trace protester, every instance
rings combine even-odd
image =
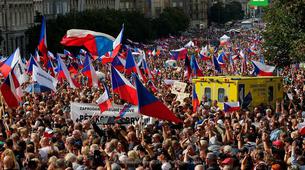
[[[283,83],[285,95],[283,101],[276,101],[276,107],[271,107],[266,104],[229,113],[224,112],[218,105],[218,101],[210,101],[206,95],[200,101],[198,109],[193,110],[191,93],[193,87],[188,78],[197,76],[185,74],[185,59],[177,60],[170,66],[167,61],[170,57],[170,49],[180,48],[189,41],[191,37],[177,37],[157,40],[152,44],[159,55],[147,54],[146,58],[150,71],[142,74],[153,82],[142,81],[148,89],[180,119],[183,123],[175,123],[163,120],[151,118],[149,122],[144,123],[140,121],[133,124],[121,124],[115,120],[109,124],[98,124],[98,114],[78,122],[73,120],[70,115],[70,102],[98,104],[97,100],[107,88],[114,103],[128,107],[127,101],[112,93],[110,64],[101,64],[97,59],[94,63],[94,67],[104,74],[102,79],[103,85],[96,87],[88,87],[89,78],[81,75],[71,76],[83,86],[74,88],[68,80],[62,80],[57,86],[57,92],[24,92],[20,104],[15,108],[9,108],[2,99],[2,117],[0,125],[0,145],[1,157],[0,166],[4,169],[61,169],[65,170],[106,169],[116,170],[121,169],[169,170],[176,169],[214,170],[221,169],[229,170],[240,169],[303,169],[305,164],[304,150],[305,146],[304,134],[300,130],[305,115],[303,111],[305,107],[304,100],[304,70],[300,68],[286,67],[279,73],[284,79]],[[227,46],[216,48],[209,44],[223,33],[211,29],[209,33],[215,37],[204,40],[195,40],[198,47],[208,44],[210,49],[202,54],[210,57],[214,54],[224,52],[226,56],[239,56],[230,65],[230,61],[225,61],[227,65],[221,68],[223,72],[219,73],[215,71],[215,67],[212,60],[206,61],[196,56],[200,71],[205,76],[210,76],[223,74],[230,75],[241,74],[251,76],[253,66],[248,62],[242,63],[241,49],[248,58],[257,61],[261,59],[260,51],[262,51],[261,40],[257,31],[243,31],[239,34],[231,35],[231,42]],[[191,94],[182,100],[178,100],[171,87],[174,81],[187,82],[185,93]],[[141,48],[148,52],[149,46],[141,46],[137,44],[129,44],[129,48]],[[196,47],[189,47],[188,52],[190,56],[199,52]],[[123,59],[127,49],[123,48],[121,54]],[[28,81],[22,85],[26,87],[32,82]],[[125,76],[129,80],[133,79],[129,74]],[[142,57],[134,57],[138,60]],[[149,78],[150,73],[153,78]]]

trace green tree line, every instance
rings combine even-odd
[[[275,62],[279,66],[284,66],[289,64],[293,62],[300,62],[305,60],[305,0],[273,0],[269,8],[267,8],[265,13],[264,20],[266,24],[266,28],[263,32],[264,40],[265,38],[264,46],[266,50],[265,55],[268,59]]]
[[[179,8],[166,8],[160,15],[159,17],[154,19],[145,17],[142,13],[135,11],[121,11],[110,9],[89,10],[82,12],[72,12],[65,15],[60,15],[55,19],[47,20],[47,35],[48,49],[55,52],[62,51],[64,47],[60,43],[61,38],[65,35],[67,30],[72,29],[86,29],[106,33],[115,37],[117,36],[120,31],[123,22],[125,27],[124,36],[124,41],[127,38],[134,41],[145,42],[158,38],[170,35],[176,35],[183,31],[185,31],[189,26],[190,21],[188,16]],[[28,29],[26,33],[29,38],[29,43],[27,47],[28,52],[32,53],[37,47],[40,34],[40,24]]]

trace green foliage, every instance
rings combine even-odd
[[[59,16],[55,19],[47,20],[47,38],[49,51],[62,51],[64,47],[59,43],[61,39],[69,29],[86,29],[99,32],[103,32],[116,37],[120,30],[123,23],[125,24],[124,40],[127,38],[135,41],[146,42],[150,40],[171,34],[177,34],[181,31],[186,30],[189,24],[189,19],[181,10],[174,8],[168,8],[161,14],[159,18],[154,19],[146,18],[143,14],[136,11],[129,12],[127,11],[119,11],[108,9],[93,10],[81,12],[72,12],[63,16]],[[33,52],[36,48],[38,43],[40,32],[40,24],[27,30],[27,35],[29,38],[31,43],[28,44],[28,52]],[[76,49],[70,47],[69,50]]]
[[[242,7],[240,2],[233,1],[226,4],[224,4],[221,2],[219,2],[210,7],[209,12],[209,21],[215,22],[221,24],[228,22],[228,21],[242,19],[244,15],[243,10],[242,12]]]
[[[295,62],[304,61],[305,57],[305,1],[301,0],[273,0],[270,8],[266,9],[266,13],[264,17],[264,21],[266,22],[266,29],[263,33],[264,39],[265,39],[264,46],[266,50],[265,55],[269,60],[273,60],[277,65],[282,66]]]

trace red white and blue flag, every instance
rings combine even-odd
[[[61,80],[66,79],[68,82],[71,88],[75,89],[76,87],[74,83],[66,66],[62,60],[61,57],[57,57],[58,64],[57,65],[57,79]]]
[[[196,112],[199,106],[199,102],[195,87],[195,85],[193,85],[192,96],[192,102],[193,108],[193,112]]]
[[[90,55],[86,55],[86,56],[84,64],[84,68],[82,70],[82,74],[86,76],[88,79],[88,86],[91,87],[98,87],[98,78],[95,70],[91,62],[91,60],[89,56]]]
[[[12,69],[16,64],[20,59],[21,61],[20,51],[18,47],[12,55],[11,53],[11,56],[4,61],[0,68],[0,71],[4,77],[7,77],[10,72]]]
[[[48,59],[47,41],[46,30],[46,23],[45,18],[46,17],[42,16],[42,20],[41,29],[40,38],[39,40],[38,49],[41,53],[43,57],[42,60],[44,64],[46,64]]]
[[[261,76],[272,76],[275,69],[275,66],[273,66],[267,65],[257,61],[253,61],[252,59],[252,63],[254,67],[254,71],[252,72],[256,75]]]
[[[192,55],[190,63],[190,65],[192,69],[192,73],[193,77],[202,76],[203,76],[203,71],[200,69],[198,64],[194,55]]]
[[[17,89],[20,85],[13,71],[11,73],[10,71],[0,88],[2,95],[7,105],[11,108],[15,108],[19,106],[19,101],[21,100],[17,93]]]
[[[112,57],[118,56],[116,55],[118,54],[120,50],[122,45],[122,41],[124,29],[124,25],[123,25],[121,30],[119,34],[115,40],[114,39],[113,46],[112,56],[111,54]]]
[[[137,97],[137,93],[135,88],[121,73],[112,66],[111,69],[112,77],[111,75],[112,86],[113,92],[119,95],[121,99],[125,100],[134,105],[137,105],[138,103]]]
[[[85,46],[87,49],[91,54],[91,55],[100,56],[104,55],[106,52],[114,50],[113,49],[113,43],[115,39],[115,38],[107,34],[88,30],[76,29],[71,29],[67,31],[66,35],[62,38],[61,43],[62,44],[66,46]]]
[[[179,48],[181,49],[172,50],[170,51],[171,59],[178,60],[185,59],[187,55],[187,49],[185,48]]]
[[[226,112],[230,112],[239,111],[240,110],[240,106],[239,102],[224,102],[224,111]]]
[[[139,112],[144,115],[156,118],[162,120],[166,120],[172,122],[178,123],[183,122],[178,118],[176,117],[174,113],[170,111],[167,107],[152,94],[146,89],[135,74],[133,74],[133,77],[135,81],[137,94],[137,98],[139,102],[138,101]]]
[[[107,89],[106,87],[104,92],[96,101],[101,111],[101,113],[108,110],[108,109],[112,107],[111,99],[110,99],[108,90]]]

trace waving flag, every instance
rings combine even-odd
[[[132,54],[131,50],[128,50],[126,61],[125,69],[126,69],[125,73],[128,75],[130,75],[132,72],[137,73],[136,65],[134,59],[133,55]]]
[[[239,111],[240,110],[240,106],[239,102],[224,102],[224,112],[230,112]]]
[[[17,94],[17,90],[16,90],[20,85],[16,77],[13,72],[9,72],[6,78],[0,88],[2,95],[4,99],[8,106],[8,107],[13,108],[18,107],[19,105],[20,98]]]
[[[181,48],[179,49],[170,51],[171,59],[177,60],[184,59],[186,58],[187,54],[187,49],[185,48]]]
[[[11,53],[11,56],[5,60],[1,66],[0,67],[0,71],[4,77],[7,77],[10,72],[15,65],[20,59],[21,61],[20,52],[19,48],[18,47],[12,55]]]
[[[34,65],[33,68],[32,80],[35,81],[41,86],[45,87],[54,91],[55,92],[56,92],[57,80],[45,71],[39,67],[38,67]]]
[[[34,66],[38,66],[37,62],[36,61],[32,55],[31,55],[30,59],[28,63],[28,67],[27,72],[31,74],[33,70],[33,66],[36,65]]]
[[[13,69],[11,72],[14,72],[14,74],[16,77],[20,85],[21,85],[26,82],[27,82],[28,78],[28,75],[26,73],[26,66],[21,59],[19,60],[18,60]],[[21,86],[20,89],[17,89],[21,91],[18,91],[21,97],[22,91]]]
[[[200,69],[198,64],[194,55],[192,55],[190,65],[192,69],[193,76],[197,76],[195,77],[199,76],[203,76],[203,73],[201,69]]]
[[[75,89],[76,87],[74,83],[66,66],[62,60],[61,57],[57,57],[58,64],[57,65],[57,77],[59,80],[66,79],[68,82],[71,88]]]
[[[49,59],[55,60],[55,57],[53,53],[49,51],[48,50],[48,54],[47,54]]]
[[[195,87],[195,85],[193,85],[192,96],[192,102],[193,108],[193,112],[196,112],[199,106],[199,102]]]
[[[126,104],[126,106],[125,104],[123,108],[119,113],[119,117],[118,115],[115,119],[116,121],[124,117],[127,112],[127,110],[131,108],[132,105],[128,104]]]
[[[120,58],[122,57],[117,56],[115,57],[114,58],[112,62],[112,66],[116,68],[118,71],[123,72],[124,72],[125,68],[126,61],[123,59]]]
[[[135,81],[137,92],[137,96],[139,103],[138,102],[139,111],[141,114],[157,118],[162,120],[166,120],[172,122],[178,123],[183,122],[178,118],[161,102],[152,94],[144,87],[136,75],[133,75],[133,77]]]
[[[93,55],[100,56],[104,55],[106,52],[114,50],[113,49],[113,43],[115,39],[111,36],[107,34],[88,30],[76,29],[70,29],[72,30],[68,30],[66,35],[62,38],[61,43],[62,44],[66,46],[85,46],[89,52]]]
[[[107,88],[105,88],[105,90],[103,94],[96,100],[97,104],[98,104],[101,111],[101,113],[108,110],[108,109],[112,107],[111,100],[109,97],[109,94]]]
[[[118,54],[120,50],[122,45],[122,41],[124,29],[124,25],[123,25],[121,30],[119,34],[113,43],[113,48],[112,55],[110,56],[114,57],[118,55],[116,54]]]
[[[48,72],[51,76],[55,77],[54,67],[52,62],[50,61],[52,60],[48,60],[47,67]]]
[[[217,57],[213,56],[213,62],[215,70],[219,73],[223,72],[222,71],[217,59],[215,58]]]
[[[142,64],[144,71],[147,75],[150,80],[153,80],[154,79],[153,75],[152,75],[150,70],[148,66],[145,58],[142,59]]]
[[[96,87],[98,86],[98,78],[94,68],[92,65],[91,61],[89,57],[89,55],[87,55],[84,63],[84,67],[82,71],[82,74],[86,76],[88,79],[88,84],[89,82],[88,86],[93,87],[91,86]]]
[[[112,53],[110,52],[106,52],[104,55],[98,58],[100,62],[101,60],[102,64],[104,64],[111,63],[114,59],[114,57],[112,57]]]
[[[113,92],[119,95],[121,99],[125,100],[134,105],[137,105],[138,103],[137,97],[136,92],[137,94],[135,87],[120,73],[112,66],[111,69],[112,77],[111,75],[112,86]]]
[[[42,61],[44,62],[45,65],[47,63],[48,55],[47,45],[46,32],[46,23],[45,18],[46,17],[42,16],[42,20],[41,29],[40,37],[38,46],[38,50],[40,51],[43,56],[43,57]]]
[[[272,66],[264,64],[260,62],[254,61],[252,59],[252,61],[254,68],[254,74],[260,76],[272,76],[275,69],[275,66]]]
[[[224,57],[226,57],[224,52],[223,52],[218,56],[218,60],[217,58],[219,64],[221,67],[225,67],[226,66],[225,62],[226,58]]]
[[[208,60],[212,59],[208,56],[208,51],[207,46],[203,47],[202,47],[201,51],[199,53],[200,58],[205,61]]]

